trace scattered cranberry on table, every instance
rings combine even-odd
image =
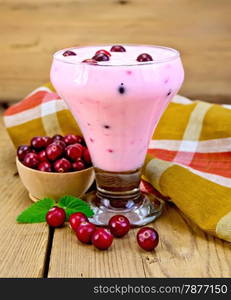
[[[22,145],[18,147],[17,152],[17,156],[20,161],[26,166],[40,171],[47,172],[57,172],[62,173],[66,172],[79,171],[87,168],[92,166],[91,159],[89,152],[87,148],[84,140],[81,136],[72,134],[68,134],[64,136],[57,134],[52,137],[44,136],[37,136],[31,139],[30,145]]]
[[[83,222],[87,222],[88,220],[85,214],[84,214],[80,212],[76,212],[76,213],[71,214],[69,220],[70,225],[73,230],[76,231],[79,225]]]
[[[158,234],[153,228],[149,227],[144,227],[140,229],[139,230],[137,234],[137,241],[140,247],[145,250],[148,251],[154,250],[158,244],[159,240],[159,236]]]
[[[109,221],[108,225],[109,229],[100,227],[99,229],[93,224],[89,222],[87,216],[80,212],[78,212],[71,215],[69,219],[70,226],[74,230],[79,241],[88,244],[92,243],[95,247],[101,250],[105,250],[109,248],[113,241],[114,237],[122,237],[127,234],[131,227],[130,223],[127,217],[123,215],[114,215]],[[159,241],[159,236],[157,232],[151,227],[144,227],[139,229],[137,233],[137,241],[140,247],[145,250],[148,251],[154,250],[157,246]]]
[[[54,207],[50,209],[46,215],[46,220],[48,224],[52,227],[59,227],[63,225],[65,221],[66,217],[66,214],[63,208],[58,207]]]
[[[116,237],[122,237],[127,234],[130,228],[130,224],[129,219],[122,215],[114,215],[109,221],[109,227],[112,234]]]
[[[111,245],[113,241],[113,236],[109,230],[104,228],[99,228],[93,233],[92,238],[92,242],[95,247],[101,250],[105,250],[109,248]]]
[[[96,226],[93,224],[87,221],[83,221],[85,222],[81,222],[79,226],[77,228],[75,232],[76,232],[76,235],[79,241],[83,242],[81,243],[91,244],[92,235],[93,235],[96,229]]]

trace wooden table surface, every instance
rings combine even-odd
[[[154,252],[146,252],[138,248],[135,239],[137,229],[131,230],[125,238],[118,240],[114,240],[113,246],[107,251],[100,251],[91,246],[86,246],[79,243],[74,234],[67,225],[63,228],[50,231],[47,225],[43,223],[37,224],[16,224],[16,217],[20,212],[31,204],[28,194],[21,182],[15,166],[15,151],[3,126],[1,116],[0,121],[0,167],[1,171],[0,192],[1,201],[0,218],[0,277],[88,277],[92,278],[97,277],[231,277],[231,245],[204,233],[192,224],[173,206],[166,206],[163,215],[151,225],[160,233],[160,244]]]

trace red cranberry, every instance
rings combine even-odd
[[[71,165],[70,161],[65,158],[62,158],[58,160],[54,163],[54,168],[56,172],[62,173],[70,171],[72,166]]]
[[[111,245],[113,241],[113,236],[110,232],[110,231],[104,228],[99,228],[93,233],[92,238],[92,242],[95,247],[101,250],[105,250],[109,248]]]
[[[38,168],[39,171],[48,172],[52,172],[52,167],[50,163],[46,161],[41,161],[43,162],[39,163]]]
[[[39,159],[37,154],[35,153],[30,152],[26,154],[23,160],[23,164],[28,167],[31,168],[35,168],[37,167],[39,163]]]
[[[91,159],[89,151],[86,147],[83,152],[83,158],[87,164],[90,164],[91,163]]]
[[[121,215],[114,215],[109,221],[109,227],[112,234],[117,237],[121,237],[127,234],[130,228],[130,223],[129,221],[125,216]]]
[[[97,64],[97,61],[94,59],[86,59],[81,62],[85,63],[92,64],[94,65]]]
[[[121,45],[115,45],[111,47],[110,51],[113,52],[126,52],[126,49]]]
[[[92,59],[96,60],[97,61],[109,61],[110,59],[111,58],[107,55],[103,53],[98,53],[100,54],[95,54]]]
[[[64,143],[65,141],[66,145],[70,145],[73,144],[78,143],[78,139],[76,135],[72,134],[67,134],[69,135],[64,136]]]
[[[53,207],[47,212],[46,216],[46,220],[49,225],[53,227],[58,227],[63,225],[65,221],[66,217],[66,213],[65,213],[64,209],[57,207]]]
[[[24,159],[26,154],[30,152],[31,152],[31,147],[27,145],[22,145],[18,147],[17,151],[17,155],[20,161],[24,161],[22,160]]]
[[[90,244],[92,236],[96,229],[95,225],[89,222],[85,221],[80,223],[76,230],[76,235],[79,241],[84,242],[82,243]]]
[[[61,140],[55,140],[53,143],[53,144],[61,146],[63,148],[63,152],[65,150],[66,146],[65,142]]]
[[[44,150],[40,150],[42,151],[38,152],[38,157],[40,161],[40,162],[47,161],[46,151]]]
[[[31,145],[34,149],[39,150],[45,148],[48,144],[47,137],[42,137],[39,136],[32,138],[31,143]]]
[[[148,182],[142,179],[141,178],[140,185],[140,191],[145,194],[153,194],[157,199],[155,199],[155,201],[156,205],[160,205],[157,203],[160,203],[159,200],[157,200],[159,198],[165,201],[170,201],[170,198],[168,196],[164,196],[159,192]]]
[[[63,148],[59,145],[55,143],[51,143],[51,144],[47,146],[46,151],[47,158],[52,161],[53,161],[59,158],[63,153]]]
[[[76,143],[83,144],[85,144],[84,138],[82,136],[76,135],[77,141]]]
[[[53,139],[51,137],[47,136],[46,136],[44,137],[43,137],[46,145],[44,146],[46,147],[53,142]]]
[[[61,135],[57,134],[53,136],[52,139],[54,141],[59,140],[63,140],[63,136]]]
[[[85,214],[84,214],[80,212],[76,212],[76,213],[71,214],[69,220],[71,227],[75,232],[82,221],[83,222],[87,222],[88,220]]]
[[[155,191],[152,185],[148,182],[142,179],[140,182],[140,188],[141,192],[146,194],[151,193],[155,193]]]
[[[142,53],[144,54],[140,54],[137,58],[137,61],[140,62],[153,61],[153,60],[152,56],[146,53]]]
[[[111,56],[110,52],[106,51],[108,50],[101,49],[95,52],[97,53],[94,54],[101,54],[102,53],[110,57]]]
[[[137,241],[140,247],[147,251],[151,251],[151,250],[155,249],[158,244],[159,240],[159,238],[158,234],[153,228],[149,227],[144,227],[140,229],[137,234]]]
[[[75,56],[78,55],[74,52],[70,50],[66,50],[63,54],[63,56]]]
[[[84,149],[82,145],[77,143],[75,144],[73,144],[66,147],[66,156],[73,161],[75,161],[82,156],[83,152],[83,148]]]
[[[72,164],[72,169],[75,171],[79,171],[85,169],[86,166],[85,166],[84,162],[80,159],[78,160]]]

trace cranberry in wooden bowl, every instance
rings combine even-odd
[[[94,171],[91,162],[86,154],[88,151],[85,145],[84,138],[70,134],[63,137],[60,135],[49,139],[49,143],[42,143],[44,137],[33,137],[33,142],[28,145],[19,146],[17,152],[16,163],[19,175],[24,185],[28,191],[30,197],[33,201],[37,201],[45,197],[50,197],[56,200],[65,195],[71,195],[79,197],[85,193],[92,184],[94,180]],[[70,146],[74,149],[81,149],[81,151],[75,151],[74,156],[68,157]],[[81,168],[77,168],[75,167],[80,161],[82,162]]]

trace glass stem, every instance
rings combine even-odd
[[[141,195],[139,187],[141,175],[141,168],[135,170],[124,172],[111,172],[95,168],[97,191],[96,195],[102,205],[109,208],[114,209],[114,208],[129,209],[141,201]]]

